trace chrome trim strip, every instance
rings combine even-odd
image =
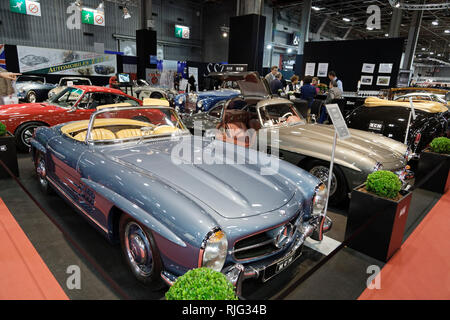
[[[256,244],[241,248],[233,250],[233,253],[241,252],[242,251],[254,249],[274,242],[274,239],[270,239]]]
[[[94,219],[83,209],[66,194],[66,192],[61,189],[51,178],[47,177],[47,179],[53,186],[57,188],[60,193],[65,196],[65,198],[69,200],[76,208],[93,222],[107,234],[108,234],[108,230],[100,224]]]

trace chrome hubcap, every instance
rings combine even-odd
[[[45,161],[41,158],[40,160],[39,158],[38,166],[37,164],[36,171],[38,176],[39,182],[42,185],[40,186],[46,187],[48,183],[47,179],[46,178],[46,174]]]
[[[136,222],[131,222],[126,225],[125,231],[125,245],[128,258],[135,272],[143,276],[147,276],[151,273],[153,264],[152,254],[150,244],[148,239],[145,233],[142,229]]]
[[[29,102],[31,103],[35,103],[36,101],[36,96],[34,94],[30,94],[29,97]]]
[[[324,166],[314,166],[309,172],[313,175],[320,179],[326,186],[328,186],[329,168],[328,168]],[[337,180],[335,174],[333,173],[330,190],[329,191],[329,195],[331,196],[336,192],[337,186]]]
[[[22,140],[24,144],[28,147],[30,147],[30,142],[33,136],[34,132],[34,130],[38,127],[36,126],[30,126],[25,129],[22,134]]]

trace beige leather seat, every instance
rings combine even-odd
[[[124,129],[117,132],[116,133],[117,138],[120,139],[124,139],[131,138],[140,137],[144,134],[143,133],[140,129]]]
[[[116,139],[116,135],[111,131],[107,129],[101,128],[97,129],[93,129],[91,132],[91,139],[94,140],[111,140]],[[79,141],[83,141],[83,143],[86,139],[87,131],[83,131],[74,136],[74,139]]]

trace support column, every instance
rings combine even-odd
[[[399,33],[401,24],[402,16],[402,9],[395,8],[391,8],[393,9],[393,11],[390,23],[389,32],[389,37],[393,38],[395,37],[399,37]]]
[[[150,28],[151,29],[153,28],[151,21],[153,21],[152,12],[152,0],[141,0],[141,29],[146,29]]]
[[[411,21],[411,24],[409,30],[407,43],[402,68],[403,69],[411,70],[419,35],[421,23],[423,15],[423,11],[421,10],[419,11],[414,11]]]
[[[303,55],[305,42],[308,41],[309,28],[310,24],[310,20],[311,10],[312,0],[305,0],[303,6],[301,18],[300,35],[299,43],[298,48],[298,53],[299,55]]]
[[[263,10],[264,0],[237,0],[237,15],[242,15],[255,14],[262,15]]]

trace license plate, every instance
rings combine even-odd
[[[378,132],[382,131],[384,127],[384,123],[381,121],[376,121],[372,120],[374,121],[370,121],[369,125],[368,130],[374,131],[378,131]]]
[[[280,272],[286,268],[295,260],[295,256],[293,255],[277,263],[276,268],[275,274],[276,272],[276,274]]]

